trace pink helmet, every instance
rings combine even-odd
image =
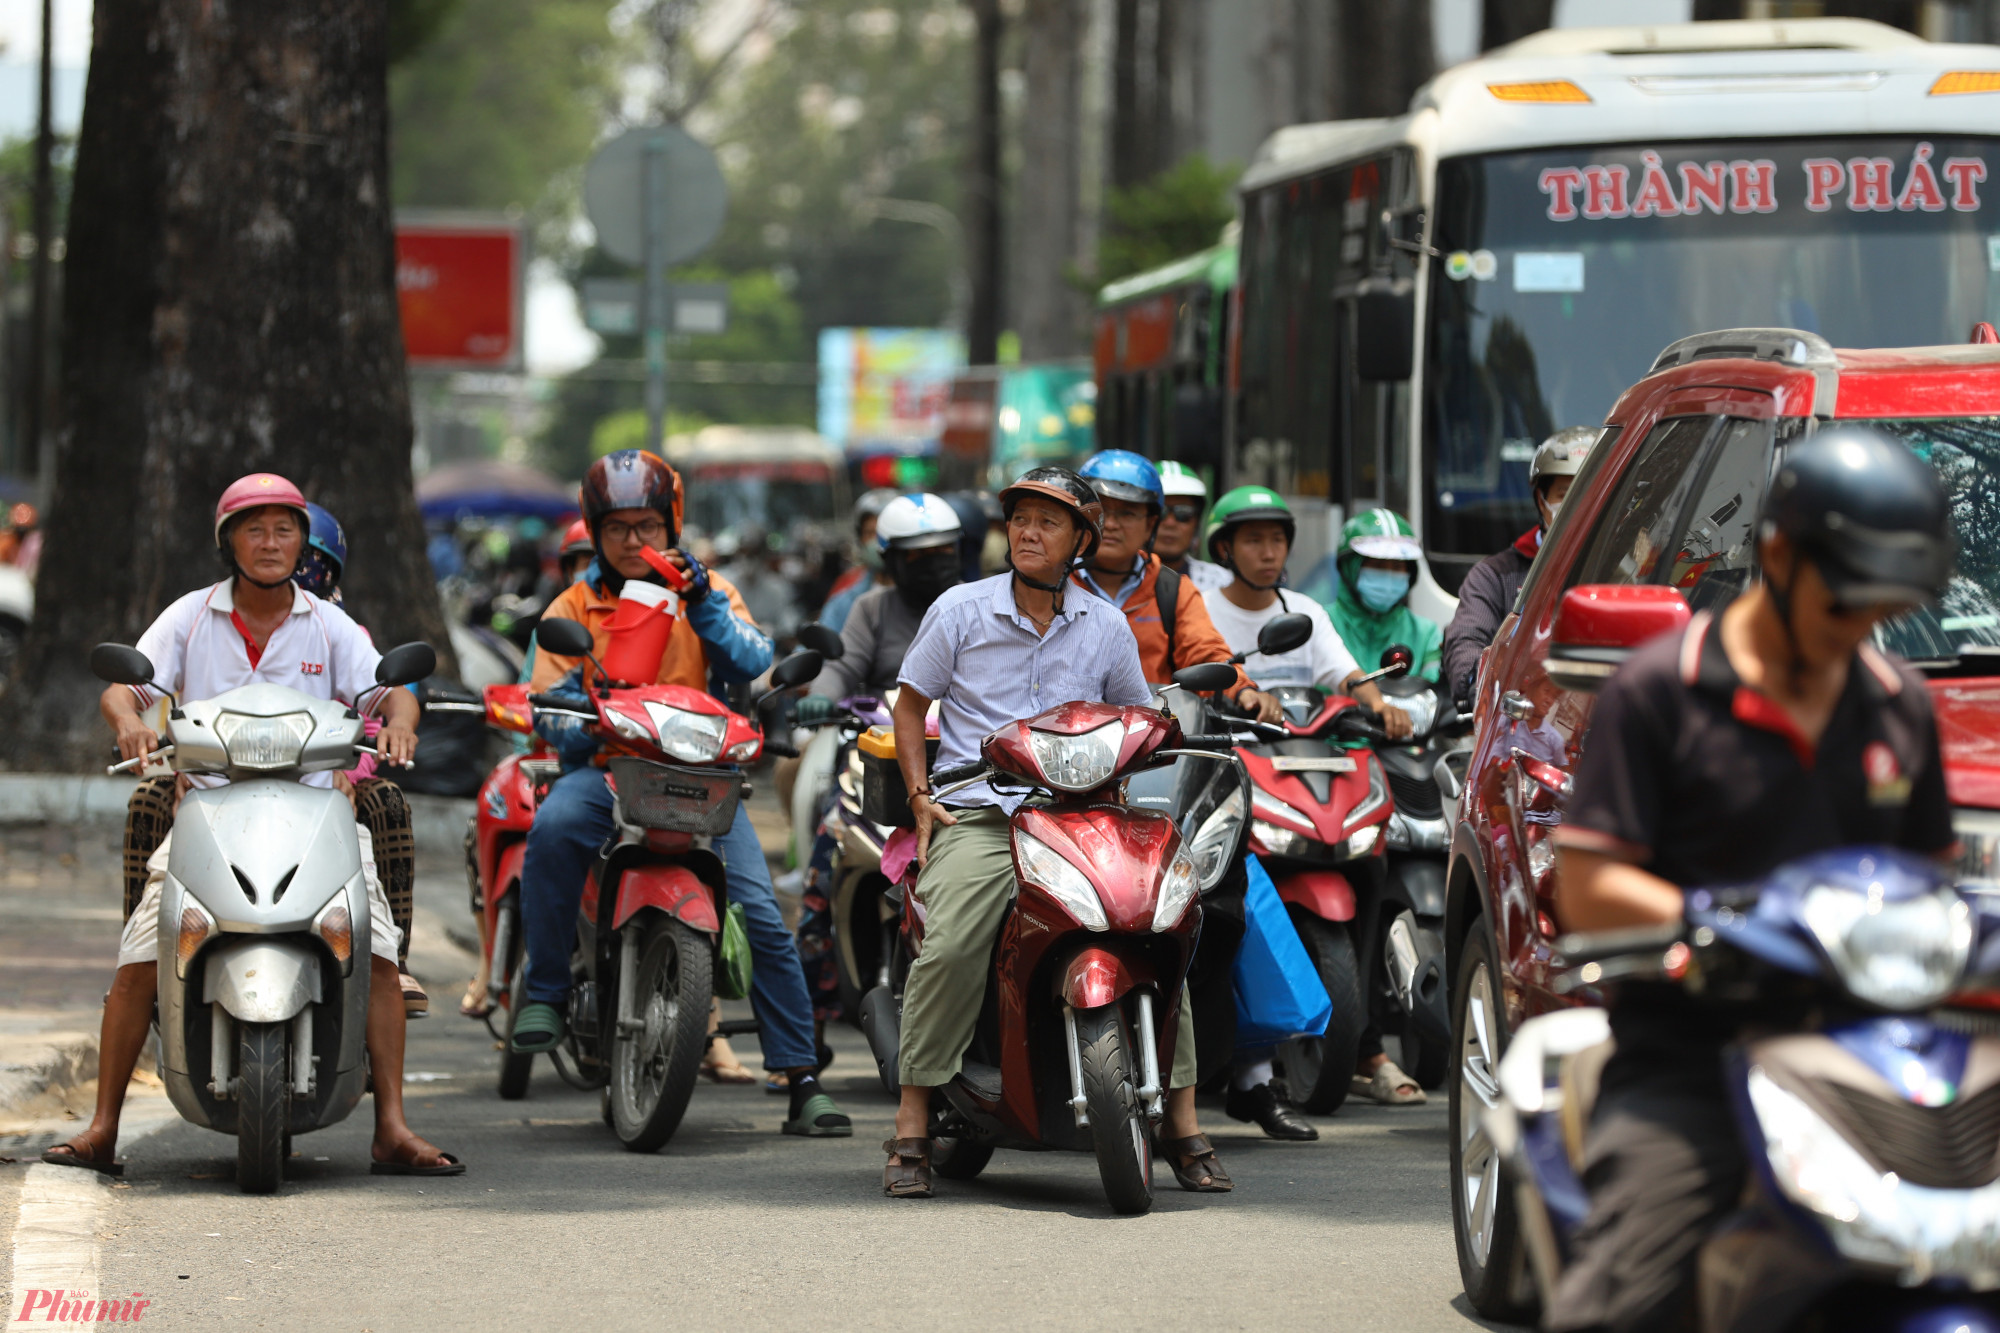
[[[297,512],[302,535],[310,529],[310,516],[305,498],[291,482],[278,475],[269,473],[256,473],[241,478],[225,489],[217,505],[215,517],[215,538],[218,549],[224,549],[223,529],[229,518],[244,511],[271,505],[289,507]]]

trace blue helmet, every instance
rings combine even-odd
[[[1078,472],[1102,498],[1143,505],[1154,514],[1163,513],[1165,505],[1164,486],[1156,466],[1143,456],[1128,450],[1114,449],[1096,453],[1082,465]]]
[[[339,584],[347,555],[347,545],[343,529],[334,515],[320,505],[308,502],[306,506],[309,522],[307,543],[294,579],[302,588],[323,598],[330,597]]]

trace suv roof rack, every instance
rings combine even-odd
[[[1819,369],[1837,369],[1838,361],[1831,345],[1818,334],[1801,330],[1774,328],[1743,328],[1708,332],[1681,339],[1665,348],[1648,371],[1649,375],[1701,359],[1742,358]]]

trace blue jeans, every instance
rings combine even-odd
[[[528,837],[522,875],[522,913],[528,1000],[564,1007],[571,988],[570,960],[576,940],[576,922],[587,873],[613,829],[613,797],[602,770],[583,767],[559,778],[539,807]],[[746,810],[740,807],[732,829],[714,841],[713,849],[724,861],[728,902],[743,905],[754,966],[750,1000],[758,1021],[765,1069],[807,1068],[817,1063],[812,1013],[795,944],[777,906],[765,858]]]

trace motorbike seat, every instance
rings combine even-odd
[[[1580,1177],[1584,1171],[1586,1133],[1600,1088],[1602,1072],[1615,1047],[1615,1041],[1605,1040],[1561,1058],[1558,1067],[1558,1080],[1561,1091],[1560,1122],[1566,1152],[1572,1167]]]

